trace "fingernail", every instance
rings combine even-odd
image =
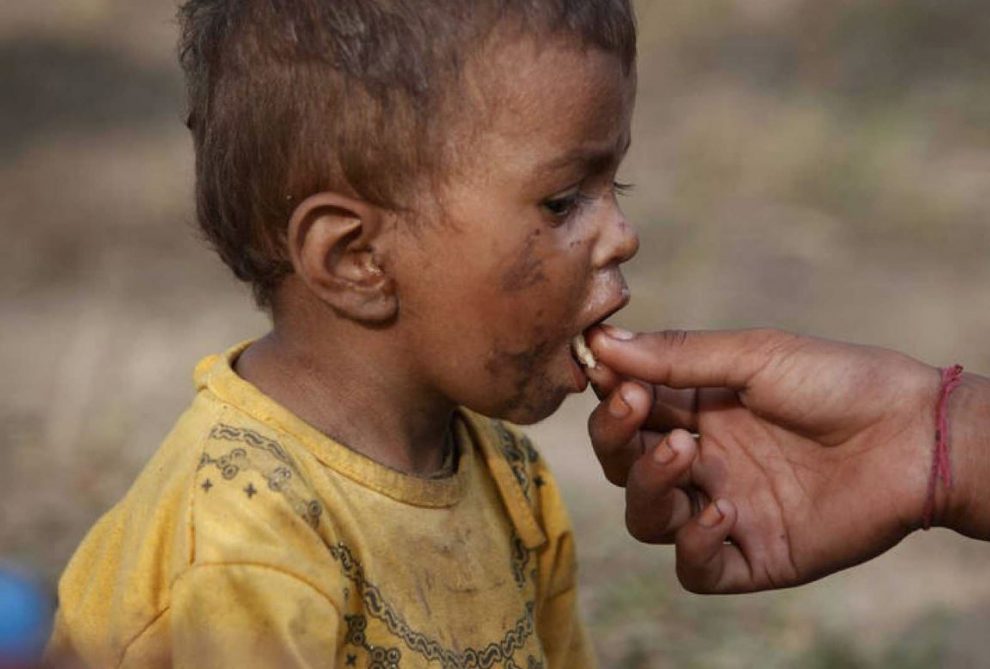
[[[631,340],[636,336],[633,332],[607,324],[603,324],[602,327],[603,331],[611,338],[623,341],[627,341]]]
[[[615,418],[622,418],[628,415],[631,409],[629,405],[622,395],[621,391],[619,392],[615,392],[610,400],[609,399],[608,410],[610,415]]]
[[[677,452],[672,448],[668,439],[662,442],[654,449],[653,454],[654,461],[659,464],[664,465],[668,464],[676,458]]]
[[[670,444],[670,447],[676,452],[685,451],[690,448],[693,443],[694,438],[687,433],[681,430],[675,430],[668,436],[667,440]]]
[[[703,527],[708,528],[712,528],[718,525],[724,517],[721,509],[719,508],[718,501],[712,503],[702,511],[698,519],[698,523]]]

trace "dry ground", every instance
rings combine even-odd
[[[774,326],[898,348],[934,363],[962,362],[975,371],[990,372],[990,74],[990,22],[979,0],[817,3],[813,0],[646,0],[639,5],[642,32],[640,97],[633,150],[621,177],[638,185],[627,204],[645,242],[629,271],[635,301],[617,321],[636,328]],[[191,151],[181,123],[182,91],[172,52],[172,4],[155,0],[73,0],[0,5],[0,310],[0,449],[0,557],[30,565],[50,584],[89,525],[120,496],[191,394],[190,370],[198,357],[264,331],[265,320],[195,237],[190,209]],[[623,533],[621,493],[601,478],[583,429],[592,399],[580,396],[533,431],[557,471],[574,515],[582,561],[583,605],[605,667],[841,667],[986,666],[983,631],[990,622],[990,548],[938,531],[915,537],[874,563],[799,590],[745,597],[705,598],[683,593],[675,583],[669,550],[638,545]]]

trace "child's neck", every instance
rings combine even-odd
[[[439,470],[443,465],[451,416],[455,407],[441,398],[433,397],[405,375],[403,362],[387,347],[375,346],[380,338],[351,323],[331,338],[325,330],[309,319],[303,318],[277,324],[273,331],[247,348],[236,361],[235,369],[240,376],[308,423],[340,443],[388,467],[415,475],[429,475]]]

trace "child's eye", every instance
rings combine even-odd
[[[623,196],[628,194],[635,186],[632,184],[615,181],[612,185],[612,189],[616,196]]]
[[[596,197],[585,193],[579,188],[563,195],[545,200],[541,206],[554,218],[562,222],[579,212],[581,208],[594,201]],[[622,196],[628,193],[634,186],[616,181],[611,183],[611,192],[618,196]]]
[[[553,217],[562,221],[566,219],[572,215],[582,207],[593,199],[579,190],[576,190],[565,195],[548,199],[542,203],[543,208]]]

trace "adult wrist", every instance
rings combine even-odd
[[[948,416],[950,459],[953,482],[951,487],[937,491],[941,508],[937,523],[973,538],[990,540],[990,491],[985,484],[990,478],[990,379],[975,374],[965,373],[960,384],[953,393],[948,405]]]

